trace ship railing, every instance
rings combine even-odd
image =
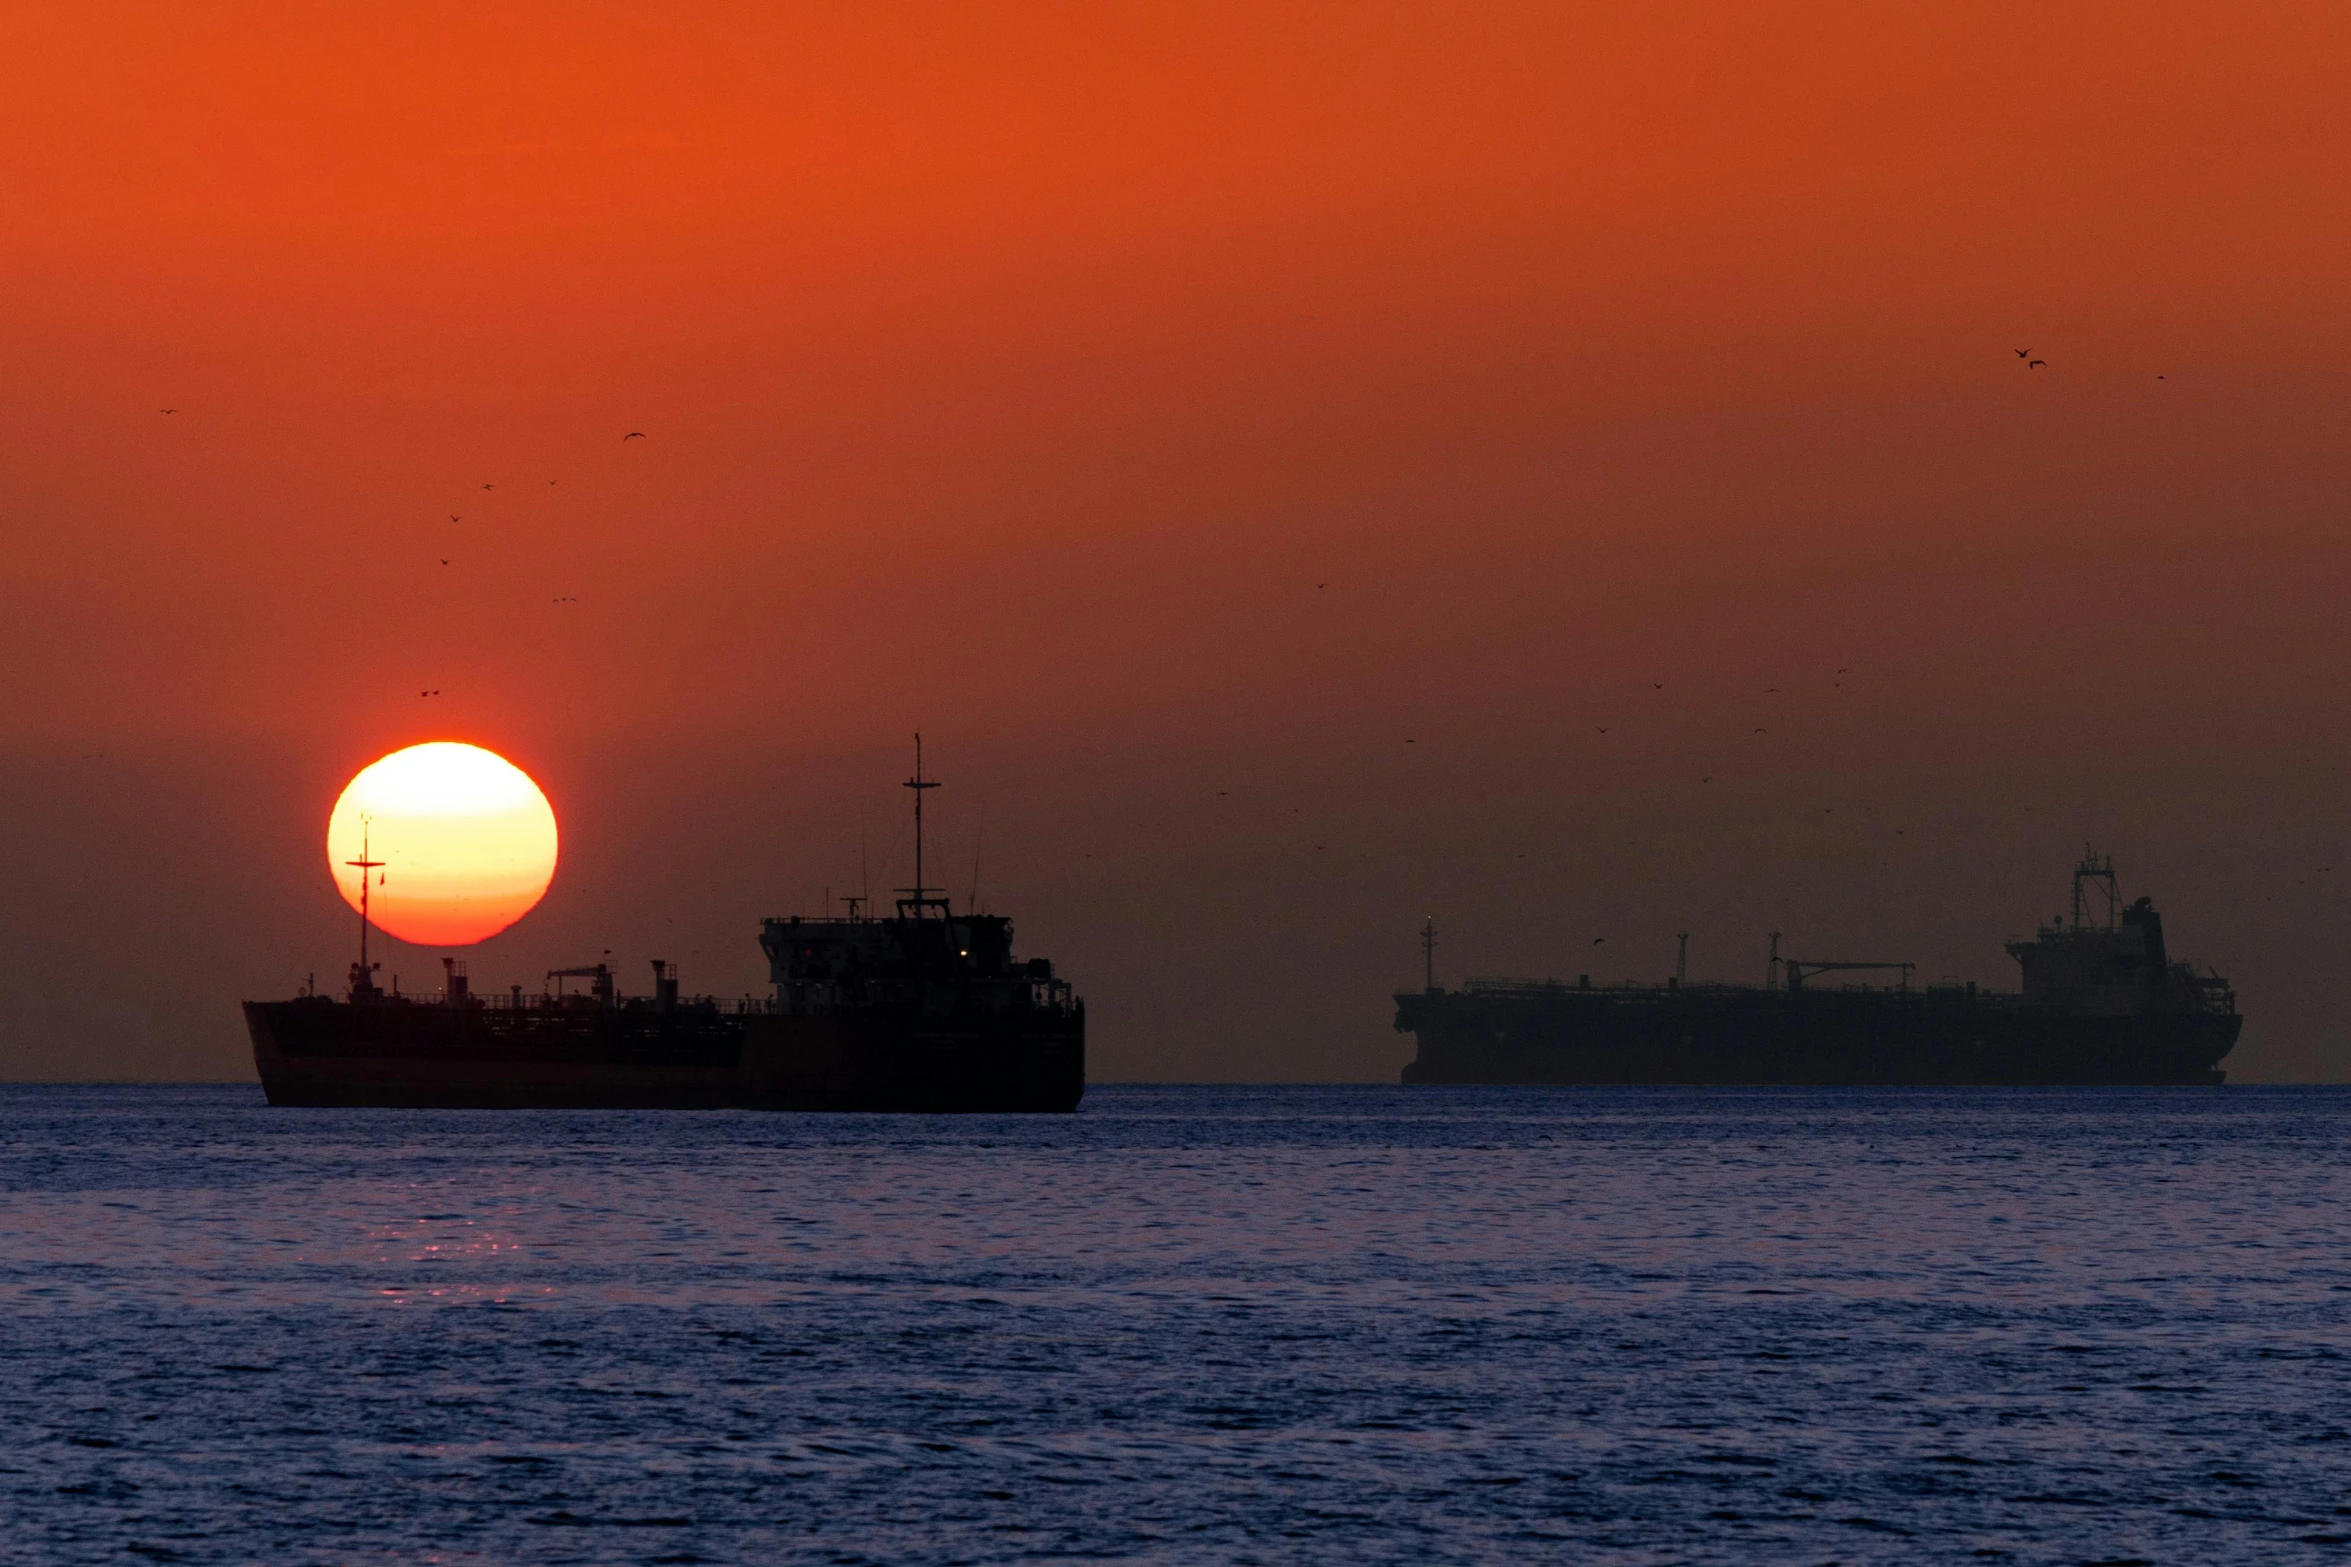
[[[1663,1000],[1678,995],[1790,995],[1786,988],[1718,981],[1663,982],[1629,979],[1600,983],[1571,982],[1558,979],[1487,975],[1469,977],[1462,983],[1462,993],[1483,996],[1549,998],[1575,994],[1593,994]],[[1926,987],[1851,983],[1831,987],[1813,984],[1802,987],[1798,994],[1863,994],[1916,997],[1996,994],[1981,987],[1971,988],[1964,981],[1933,984]]]
[[[598,1009],[603,1005],[591,995],[569,994],[559,996],[549,993],[509,993],[476,993],[464,999],[464,1005],[490,1011],[525,1014],[534,1013],[569,1014]],[[738,999],[705,994],[677,996],[674,1005],[681,1011],[715,1007],[722,1012],[739,1006]],[[617,996],[615,1005],[622,1008],[656,1005],[658,998],[650,996]],[[435,1002],[446,1005],[445,997],[435,996]]]
[[[2202,1004],[2207,1009],[2225,1014],[2235,1012],[2236,1004],[2232,982],[2216,974],[2203,975],[2190,975],[2191,980]]]
[[[1655,995],[1661,997],[1675,992],[1664,985],[1631,980],[1622,980],[1598,984],[1549,978],[1539,979],[1509,976],[1471,976],[1464,980],[1462,990],[1466,994],[1555,996],[1571,994]],[[1689,986],[1690,989],[1721,988],[1709,986]]]
[[[932,998],[934,988],[917,980],[870,979],[859,985],[783,983],[774,994],[730,997],[706,994],[678,996],[673,1004],[679,1010],[710,1010],[733,1015],[773,1014],[827,1015],[879,1006],[920,1004]],[[603,1006],[590,996],[512,991],[476,993],[459,1004],[487,1011],[518,1015],[572,1015]],[[1004,985],[998,999],[1020,998],[1036,1011],[1072,1015],[1083,1006],[1069,980],[1051,980]],[[449,1005],[444,993],[385,998],[420,1004]],[[626,1009],[657,1004],[654,997],[616,996],[616,1007]]]

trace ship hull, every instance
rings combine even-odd
[[[1083,1012],[957,1017],[800,1016],[687,1009],[514,1010],[391,1001],[360,1005],[309,999],[244,1003],[256,1067],[272,1105],[434,1108],[741,1109],[1012,1113],[1072,1111],[1084,1091]]]
[[[1418,1035],[1419,1054],[1401,1073],[1406,1084],[1595,1084],[2212,1085],[2224,1080],[2219,1064],[2236,1043],[2242,1020],[2233,1012],[2150,1011],[2090,1016],[2022,1003],[2015,997],[1942,992],[1608,991],[1560,987],[1500,994],[1438,992],[1399,995],[1396,1027]]]

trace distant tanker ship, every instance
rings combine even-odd
[[[653,995],[622,998],[610,963],[552,971],[544,995],[474,996],[463,964],[446,958],[447,986],[440,997],[405,997],[380,990],[366,955],[366,881],[362,875],[361,948],[344,1000],[315,995],[243,1005],[258,1070],[271,1105],[500,1108],[549,1107],[1016,1112],[1073,1110],[1083,1096],[1085,1005],[1045,959],[1014,960],[1009,919],[952,911],[948,899],[923,885],[921,812],[925,780],[917,737],[915,886],[895,901],[896,917],[867,918],[857,898],[847,919],[766,919],[759,934],[775,988],[773,997],[731,1003],[681,995],[673,966],[656,960]],[[563,991],[571,977],[588,981],[586,993]]]
[[[2005,948],[2021,967],[2021,990],[1997,993],[1966,982],[1911,986],[1912,963],[1783,960],[1775,935],[1767,985],[1687,984],[1681,975],[1661,986],[1474,978],[1452,993],[1435,986],[1397,996],[1396,1029],[1417,1035],[1418,1054],[1401,1075],[1406,1084],[2217,1084],[2243,1024],[2228,980],[2170,960],[2159,915],[2147,897],[2121,907],[2111,860],[2090,853],[2074,871],[2073,912]],[[1824,974],[1874,970],[1899,973],[1888,985],[1818,984]]]

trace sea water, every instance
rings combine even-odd
[[[2351,1097],[2342,1090],[1766,1090],[1099,1087],[1074,1117],[269,1110],[249,1087],[0,1089],[0,1557],[31,1562],[1431,1562],[2271,1562],[2343,1555],[2351,1530]]]

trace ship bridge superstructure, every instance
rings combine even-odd
[[[2148,896],[2123,904],[2110,857],[2087,849],[2073,872],[2072,910],[2038,927],[2031,940],[2010,940],[2004,948],[2020,965],[2022,994],[2026,1002],[2095,1016],[2152,1011],[2234,1011],[2234,990],[2224,978],[2169,959],[2161,917]]]
[[[769,959],[777,1012],[799,1015],[825,1015],[881,1008],[909,1009],[931,1017],[972,1010],[990,1014],[1023,1010],[1068,1013],[1080,1005],[1068,981],[1056,977],[1047,958],[1014,959],[1012,921],[1000,916],[955,914],[938,898],[924,917],[852,919],[767,918],[759,940]]]
[[[920,735],[915,736],[915,773],[903,785],[913,793],[914,883],[895,900],[896,917],[865,918],[865,897],[847,898],[849,918],[771,918],[764,921],[759,942],[769,959],[775,1011],[784,1015],[819,1016],[888,1012],[935,1020],[956,1017],[985,1022],[1023,1015],[1066,1021],[1082,1015],[1082,1004],[1045,958],[1014,959],[1012,922],[1006,917],[956,912],[943,891],[924,884],[924,796],[941,783],[924,775]]]

